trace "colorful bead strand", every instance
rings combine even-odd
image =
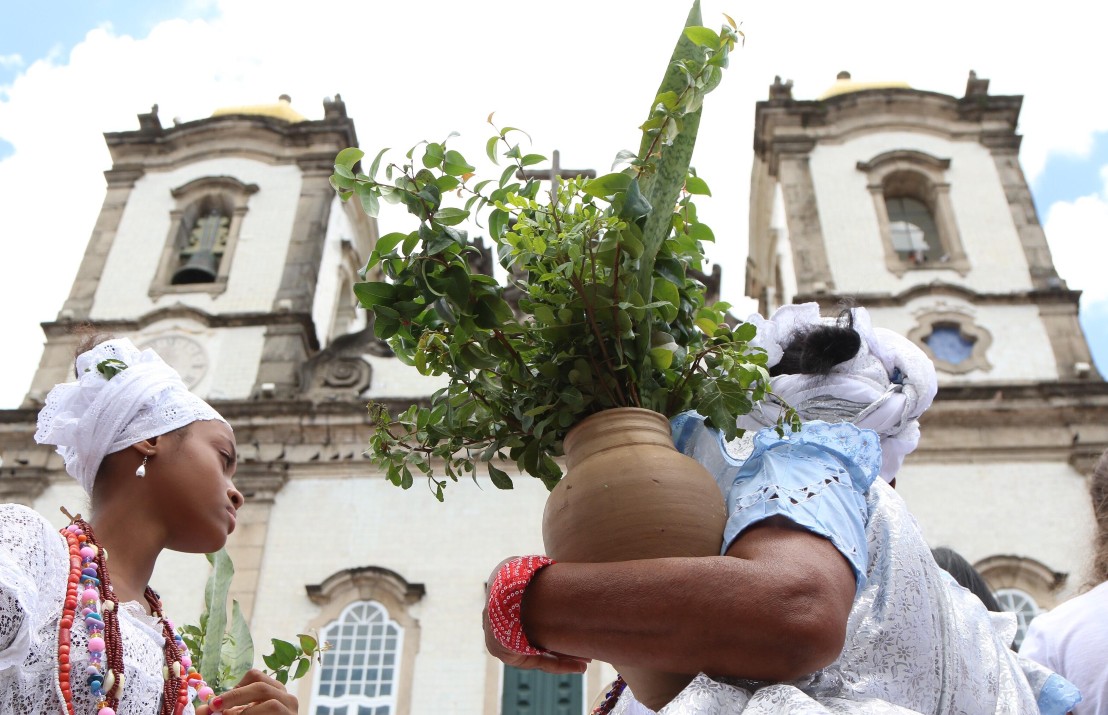
[[[96,544],[89,525],[77,516],[61,532],[69,548],[70,568],[65,599],[58,629],[58,683],[67,715],[76,715],[72,694],[71,631],[76,618],[82,618],[88,634],[88,663],[84,675],[85,682],[97,704],[96,715],[116,715],[125,682],[117,598],[112,590],[107,567],[107,552]],[[187,647],[163,613],[160,597],[148,586],[145,596],[153,614],[161,620],[165,642],[166,677],[160,711],[164,715],[181,715],[189,701],[189,687],[195,688],[199,701],[207,702],[214,694],[194,668]]]

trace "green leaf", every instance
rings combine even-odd
[[[368,175],[375,180],[382,156],[388,151],[388,148],[383,148],[378,153],[374,159],[369,169]]]
[[[493,163],[494,165],[498,165],[498,161],[495,150],[497,144],[500,140],[499,136],[493,136],[486,142],[486,154]]]
[[[227,626],[227,603],[230,584],[235,570],[227,552],[224,548],[207,556],[213,567],[205,586],[204,609],[208,616],[204,644],[201,654],[201,675],[207,683],[219,683],[219,674],[221,662],[222,638]]]
[[[275,639],[271,639],[274,649],[274,655],[278,662],[287,667],[293,663],[299,655],[296,646],[286,641]]]
[[[673,351],[666,348],[651,348],[650,353],[651,361],[654,367],[661,370],[667,370],[672,364],[674,355]]]
[[[298,636],[301,649],[306,654],[310,655],[316,651],[318,647],[318,642],[313,636],[306,634],[300,634]]]
[[[468,273],[465,269],[458,265],[451,265],[443,274],[443,278],[446,280],[445,291],[451,300],[456,304],[465,307],[469,301],[471,286],[470,278]]]
[[[506,490],[513,489],[514,485],[509,475],[496,467],[491,462],[487,462],[487,466],[490,478],[494,486],[499,489]]]
[[[705,224],[701,223],[690,224],[688,228],[688,235],[697,241],[708,242],[715,242],[714,232]]]
[[[335,175],[351,181],[355,180],[355,176],[351,169],[341,164],[337,164],[334,166],[334,170]]]
[[[429,143],[426,148],[422,160],[423,165],[427,168],[434,168],[441,165],[445,157],[444,148],[441,144],[435,143]]]
[[[393,232],[379,238],[374,248],[379,254],[384,255],[390,253],[402,241],[409,235],[399,232]]]
[[[641,192],[639,180],[636,178],[629,183],[620,216],[629,221],[635,221],[644,216],[650,213],[652,207],[650,203]]]
[[[379,199],[378,192],[371,185],[364,183],[357,183],[355,186],[355,191],[361,203],[363,210],[369,217],[376,218],[379,213]]]
[[[365,155],[361,149],[354,147],[350,147],[344,149],[339,152],[335,159],[336,166],[342,166],[351,171],[354,165]]]
[[[289,677],[294,680],[304,677],[310,669],[311,660],[308,658],[301,658],[298,663],[295,673]]]
[[[526,154],[520,160],[520,165],[524,167],[541,163],[546,160],[545,156],[537,154]]]
[[[227,682],[236,683],[243,678],[248,670],[252,667],[254,659],[254,646],[249,627],[237,600],[232,600],[232,609],[231,626],[229,631],[230,639],[224,644],[221,660],[227,667]]]
[[[589,181],[585,183],[582,189],[586,194],[599,198],[607,198],[619,193],[626,191],[632,182],[632,178],[627,174],[620,172],[605,175]]]
[[[395,300],[396,294],[396,289],[395,285],[383,282],[363,282],[354,284],[354,291],[362,306],[371,310],[374,306],[391,303]]]
[[[471,215],[469,211],[451,207],[441,209],[434,214],[434,220],[439,223],[451,226],[456,225],[466,220]]]
[[[686,179],[685,185],[685,189],[689,194],[706,195],[711,196],[710,190],[707,184],[702,178],[691,176]]]
[[[695,44],[699,46],[715,49],[720,46],[720,39],[718,34],[706,27],[698,26],[684,28],[684,35]]]
[[[464,158],[462,154],[454,150],[446,151],[443,163],[443,171],[448,174],[456,176],[473,172],[476,168],[467,162]]]

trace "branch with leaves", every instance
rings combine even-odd
[[[365,211],[375,217],[382,201],[403,205],[415,220],[415,229],[380,237],[353,292],[372,315],[374,334],[388,341],[398,359],[427,375],[446,375],[449,384],[432,394],[430,403],[391,416],[382,405],[370,405],[374,429],[368,451],[393,483],[408,489],[420,473],[440,501],[450,480],[477,476],[476,464],[484,461],[494,486],[511,489],[513,481],[499,465],[509,462],[552,487],[562,475],[557,462],[565,435],[578,422],[597,411],[618,407],[643,407],[669,415],[694,408],[729,438],[737,435],[735,418],[767,395],[766,353],[750,346],[755,327],[730,320],[726,303],[707,304],[705,286],[695,278],[704,270],[703,243],[715,240],[711,230],[697,218],[694,196],[711,196],[708,184],[690,167],[704,96],[716,88],[741,33],[730,17],[718,33],[702,26],[695,3],[641,131],[639,152],[621,152],[616,161],[626,167],[595,179],[555,179],[547,191],[520,171],[546,159],[521,147],[528,135],[515,127],[496,127],[484,147],[492,163],[508,162],[497,178],[479,178],[475,167],[446,140],[417,144],[398,163],[385,162],[383,149],[362,173],[363,151],[352,147],[339,153],[331,183],[345,201],[356,196]],[[473,268],[479,249],[461,224],[473,220],[485,224],[496,258],[508,276],[506,284]],[[462,206],[450,205],[454,195],[465,199]]]

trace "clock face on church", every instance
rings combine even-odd
[[[194,388],[205,375],[209,364],[207,352],[201,344],[191,338],[180,335],[164,335],[144,342],[138,347],[152,349],[173,368],[178,371],[187,387]]]

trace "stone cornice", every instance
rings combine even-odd
[[[1082,291],[1061,288],[1048,290],[1029,290],[998,293],[979,293],[970,288],[956,284],[936,281],[912,286],[897,294],[883,293],[857,293],[850,296],[857,304],[869,308],[903,307],[913,300],[930,295],[942,295],[961,298],[979,305],[1049,305],[1054,304],[1077,305]],[[793,303],[818,302],[823,310],[835,310],[844,296],[840,294],[821,293],[817,294],[799,294],[793,298]]]
[[[312,350],[318,350],[319,346],[314,323],[310,314],[297,312],[262,312],[215,314],[181,304],[177,304],[150,312],[137,319],[58,321],[43,322],[41,326],[47,338],[56,338],[68,335],[77,324],[89,326],[97,330],[108,332],[137,332],[159,321],[175,318],[193,320],[209,328],[225,328],[282,325],[297,325],[301,326]]]

